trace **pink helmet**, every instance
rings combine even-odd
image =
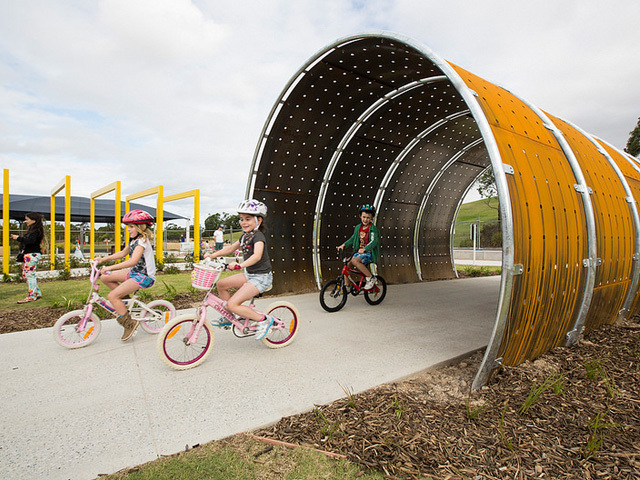
[[[133,210],[125,214],[122,221],[125,224],[146,224],[150,226],[154,223],[154,218],[148,213],[142,210]]]

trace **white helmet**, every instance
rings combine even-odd
[[[251,200],[246,200],[240,203],[237,209],[238,214],[242,213],[257,216],[264,218],[267,216],[267,207],[265,204],[254,199],[249,199]]]

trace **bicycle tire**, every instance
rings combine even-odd
[[[213,331],[206,320],[203,325],[196,344],[190,345],[186,345],[186,336],[190,330],[193,323],[198,321],[199,317],[194,313],[187,313],[175,317],[164,326],[158,335],[156,346],[157,352],[164,363],[173,369],[178,370],[184,370],[196,367],[205,361],[212,351],[215,341]]]
[[[149,309],[154,311],[157,315],[152,316],[151,312],[143,309],[142,312],[142,316],[140,319],[140,327],[148,333],[153,334],[158,334],[167,323],[176,316],[176,310],[174,306],[171,302],[164,300],[155,300],[145,304]]]
[[[329,312],[335,312],[343,308],[347,300],[347,292],[342,281],[335,279],[326,283],[322,288],[319,295],[320,303],[323,309]]]
[[[364,291],[365,299],[370,305],[377,305],[381,303],[384,299],[386,295],[387,290],[387,286],[386,282],[383,277],[377,275],[375,276],[376,282],[373,289]]]
[[[53,330],[53,336],[55,341],[61,346],[70,349],[74,349],[87,346],[94,342],[96,338],[100,335],[102,325],[98,316],[94,312],[90,315],[85,329],[82,333],[77,331],[77,324],[81,321],[85,314],[83,310],[75,310],[65,314],[58,319],[54,325]]]
[[[300,318],[297,308],[291,303],[284,301],[280,301],[270,304],[266,311],[267,314],[275,317],[285,323],[285,329],[270,329],[266,336],[261,340],[266,346],[272,349],[282,348],[290,344],[297,335]]]

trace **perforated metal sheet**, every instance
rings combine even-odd
[[[438,57],[426,47],[401,36],[376,34],[341,39],[320,52],[295,74],[272,109],[256,149],[247,195],[262,199],[269,205],[269,247],[274,269],[274,285],[277,292],[311,291],[339,273],[340,264],[335,248],[350,236],[357,219],[357,205],[374,202],[379,212],[375,220],[382,237],[381,256],[376,269],[391,283],[454,278],[451,241],[452,223],[464,193],[482,171],[492,165],[500,199],[503,236],[503,274],[495,326],[474,386],[481,386],[499,364],[513,365],[536,357],[558,345],[570,344],[584,328],[592,329],[615,320],[619,311],[636,311],[640,302],[638,295],[638,220],[634,202],[640,193],[640,171],[625,155],[599,143],[572,125],[542,112],[530,103]]]

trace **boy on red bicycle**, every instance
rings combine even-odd
[[[355,226],[353,235],[341,245],[336,248],[340,250],[349,247],[357,251],[350,260],[349,265],[354,267],[364,274],[366,278],[364,289],[369,290],[373,288],[375,281],[368,267],[369,264],[377,262],[379,255],[379,231],[376,226],[372,223],[376,213],[375,207],[369,204],[366,204],[360,207],[359,212],[361,223]]]

